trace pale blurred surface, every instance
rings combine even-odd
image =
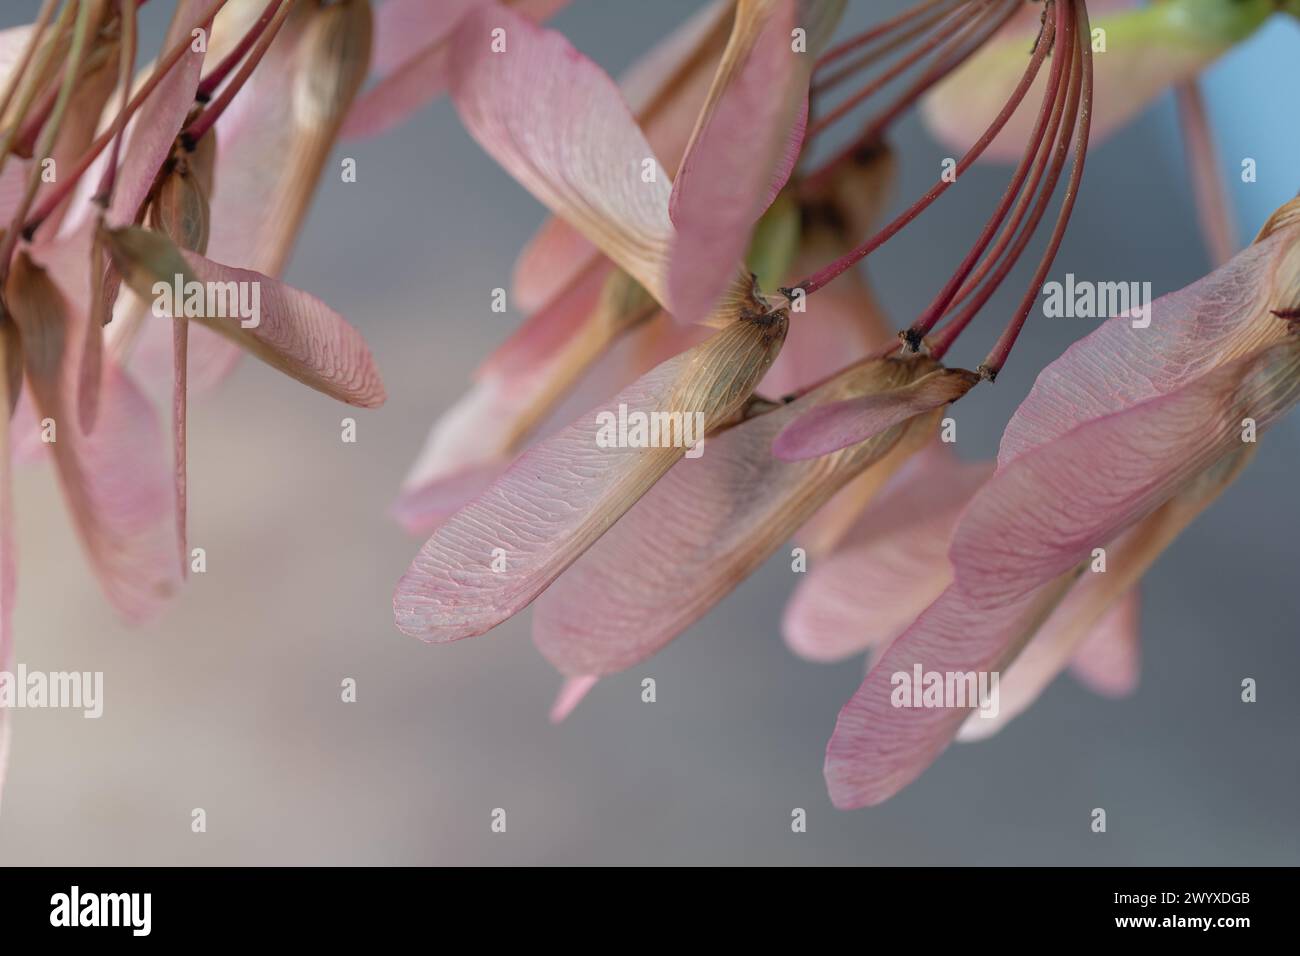
[[[32,669],[105,671],[105,716],[96,722],[65,711],[18,711],[0,831],[0,862],[35,864],[579,864],[1006,864],[1293,864],[1297,862],[1300,589],[1295,470],[1300,458],[1300,424],[1294,417],[1267,435],[1250,470],[1159,562],[1144,584],[1142,684],[1133,699],[1106,701],[1061,678],[1031,710],[990,742],[953,747],[914,785],[879,809],[840,814],[828,804],[821,757],[837,712],[861,678],[860,660],[829,667],[797,661],[782,646],[777,625],[792,574],[780,555],[668,650],[634,671],[600,683],[563,727],[545,721],[559,679],[529,645],[527,614],[482,638],[431,648],[396,633],[390,591],[418,547],[384,513],[434,417],[464,388],[470,370],[519,318],[489,311],[490,289],[506,284],[515,254],[542,216],[541,208],[479,152],[443,101],[388,138],[339,148],[358,162],[358,183],[327,175],[287,279],[323,297],[364,331],[392,396],[379,413],[350,411],[248,360],[222,390],[194,403],[190,427],[191,534],[209,564],[158,622],[133,632],[116,623],[85,569],[46,466],[25,469],[16,488],[21,552],[17,659]],[[1161,294],[1206,272],[1168,103],[1090,156],[1084,196],[1054,273],[1152,282]],[[1005,184],[1005,169],[973,171],[936,209],[870,260],[880,294],[898,320],[918,311],[964,251]],[[1037,369],[1093,323],[1036,317],[997,387],[977,389],[959,408],[961,453],[987,457]],[[695,7],[690,1],[577,0],[555,25],[613,72]],[[1245,236],[1300,184],[1300,164],[1293,152],[1234,190]],[[1222,145],[1226,161],[1267,149],[1274,127],[1257,101],[1216,91],[1212,101],[1234,111]],[[1252,64],[1248,45],[1224,68],[1279,88],[1296,89],[1300,31],[1285,23],[1266,41],[1291,53]],[[945,154],[910,119],[899,132],[904,174],[897,202],[926,188]],[[953,359],[976,363],[1030,275],[1025,262]],[[852,1],[849,21],[860,25],[903,4]],[[37,4],[5,3],[0,25],[22,22]],[[1259,703],[1239,702],[1242,677],[1259,680]],[[1109,833],[1089,832],[1091,808],[1107,808]],[[808,809],[808,833],[790,833],[791,808]],[[340,419],[358,419],[358,443],[340,442]],[[641,678],[656,678],[658,703],[640,702]],[[340,701],[340,681],[356,678],[358,702]],[[493,835],[489,816],[506,808],[509,831]],[[207,811],[207,833],[191,833],[192,809]]]

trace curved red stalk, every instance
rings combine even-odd
[[[1062,90],[1054,107],[1048,134],[1044,138],[1028,183],[1022,192],[1010,219],[994,247],[956,296],[950,310],[968,299],[978,290],[977,297],[926,341],[930,355],[937,360],[942,358],[952,344],[1005,280],[1010,271],[1018,261],[1035,232],[1059,177],[1059,168],[1051,180],[1048,191],[1040,197],[1039,186],[1044,176],[1053,166],[1048,157],[1065,149],[1057,140],[1068,97],[1067,90]],[[1032,206],[1030,226],[1021,231],[1021,225]],[[981,286],[984,279],[996,267],[993,278]],[[1012,250],[1004,259],[1003,254],[1014,239]],[[911,335],[907,341],[920,341]]]
[[[842,81],[855,75],[865,68],[871,65],[927,31],[937,23],[953,13],[952,6],[965,0],[949,0],[949,4],[940,7],[907,29],[886,38],[883,44],[865,51],[848,64],[822,78],[815,77],[810,89],[814,96],[823,94],[839,85]]]
[[[268,0],[266,7],[255,23],[212,71],[201,79],[195,97],[197,102],[207,103],[226,77],[244,57],[267,28],[278,8],[283,5],[284,0]]]
[[[106,210],[111,201],[122,144],[126,127],[125,112],[129,100],[136,53],[137,34],[136,17],[139,4],[124,0],[120,0],[119,5],[123,29],[123,47],[121,53],[119,76],[122,105],[114,122],[116,132],[111,153],[93,200]],[[130,6],[130,12],[120,8]]]
[[[805,139],[812,140],[867,99],[874,95],[913,66],[955,34],[968,34],[985,14],[984,10],[972,21],[957,15],[951,16],[920,45],[850,96],[808,128]]]
[[[181,140],[190,148],[212,128],[260,62],[293,8],[287,0],[272,0],[279,4],[274,13],[273,19],[263,29],[255,25],[254,30],[259,32],[255,45],[235,75],[223,89],[218,97],[210,104],[182,130]]]
[[[937,7],[950,9],[956,5],[968,2],[968,0],[925,0],[906,11],[867,30],[862,33],[831,48],[820,57],[815,66],[815,70],[820,70],[848,54],[865,46]]]
[[[38,104],[29,111],[13,140],[11,149],[20,155],[29,155],[33,153],[41,131],[53,110],[59,93],[60,84],[54,83],[46,90]]]
[[[914,83],[896,97],[891,105],[864,126],[864,131],[858,134],[850,144],[842,149],[815,171],[805,176],[805,181],[814,186],[833,174],[839,164],[848,160],[858,149],[873,144],[889,125],[902,115],[927,91],[968,59],[1010,19],[1018,8],[1018,0],[1008,0],[1000,18],[987,22],[983,28],[973,33],[971,40],[963,47],[960,40],[941,52],[933,64],[924,71]],[[984,14],[977,14],[972,26],[977,25]],[[942,55],[956,48],[956,52],[946,58]]]
[[[862,136],[869,139],[877,138],[895,121],[913,107],[916,102],[935,85],[963,64],[1003,27],[1009,22],[1019,8],[1016,0],[1012,0],[1002,8],[990,7],[985,16],[985,22],[965,46],[954,43],[955,51],[945,57],[949,50],[944,50],[933,65],[919,77],[884,110],[867,125]]]
[[[1029,181],[1021,192],[1011,216],[994,246],[974,274],[967,280],[950,305],[949,310],[966,300],[978,290],[978,296],[927,341],[930,357],[940,359],[1002,284],[1032,238],[1057,184],[1067,148],[1077,117],[1078,77],[1076,67],[1078,59],[1077,50],[1071,49],[1070,60],[1059,56],[1052,79],[1059,79],[1064,68],[1070,71],[1065,85],[1057,89],[1047,130],[1038,144]],[[913,326],[904,337],[914,348],[929,331]],[[1073,20],[1068,20],[1062,25],[1061,50],[1073,42],[1073,36],[1066,40],[1065,33],[1073,33]],[[1068,105],[1071,116],[1070,129],[1061,138],[1061,127]],[[1048,181],[1047,189],[1041,192],[1039,187],[1046,173]],[[1028,225],[1022,230],[1025,215],[1031,209]],[[992,270],[994,276],[986,283],[979,285]],[[1068,11],[1068,1],[1057,10]],[[1002,257],[1010,245],[1011,252]]]
[[[969,252],[940,292],[905,334],[906,340],[914,350],[952,304],[955,296],[1003,224],[1014,200],[1020,194],[1031,169],[1040,155],[1044,155],[1043,142],[1055,138],[1055,125],[1047,132],[1053,113],[1058,111],[1058,92],[1065,65],[1064,58],[1058,58],[1049,78],[1032,132],[1027,142],[1021,159],[997,207]],[[1046,21],[1031,58],[1030,68],[1036,76],[1046,55],[1054,45],[1056,20],[1059,16]]]
[[[1005,126],[1026,95],[1035,75],[1028,66],[1017,86],[993,122],[957,163],[955,176],[951,182],[942,176],[921,198],[861,245],[802,281],[781,290],[788,297],[793,298],[795,288],[803,291],[803,295],[810,295],[830,282],[881,246],[915,219],[952,185],[955,180],[974,163]],[[830,165],[809,177],[809,183],[828,173]]]
[[[953,300],[952,307],[967,300],[996,264],[1017,233],[1045,172],[1049,164],[1047,158],[1052,152],[1063,115],[1066,98],[1063,90],[1058,95],[1053,111],[1049,129],[1044,137],[1028,182],[1023,190],[1009,221],[1003,230],[992,250],[963,286]]]
[[[979,368],[980,373],[990,381],[994,381],[1002,369],[1037,298],[1044,279],[1052,264],[1062,241],[1076,200],[1085,162],[1091,122],[1093,91],[1093,70],[1090,23],[1084,0],[1071,0],[1078,22],[1078,52],[1082,60],[1081,71],[1081,103],[1078,107],[1079,126],[1075,142],[1073,162],[1058,218],[1039,266],[1027,291],[1015,315]]]

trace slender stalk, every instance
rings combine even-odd
[[[131,85],[137,49],[136,19],[138,4],[131,0],[119,0],[119,8],[123,31],[121,54],[119,64],[119,82],[121,90],[121,106],[114,120],[115,135],[111,153],[93,200],[106,210],[111,201],[126,123],[126,107],[129,103]]]
[[[979,369],[980,373],[990,381],[994,381],[1003,368],[1029,313],[1037,299],[1044,279],[1052,264],[1059,249],[1075,203],[1084,168],[1091,123],[1093,99],[1093,67],[1089,19],[1084,0],[1071,0],[1078,20],[1079,54],[1082,59],[1081,73],[1082,99],[1079,109],[1079,128],[1076,136],[1072,168],[1056,224],[1043,257],[1031,283],[1015,315]]]
[[[30,240],[48,216],[75,188],[80,178],[114,137],[116,121],[97,138],[78,161],[71,174],[63,178],[53,191],[46,197],[27,221],[22,230],[23,237]],[[125,109],[124,123],[134,114],[189,48],[192,41],[191,31],[187,30],[175,46],[157,64],[147,80],[133,96]],[[210,21],[228,0],[217,0],[205,19],[196,23],[196,27]]]
[[[1033,237],[1055,191],[1077,119],[1079,87],[1078,52],[1073,47],[1073,36],[1067,40],[1064,34],[1072,31],[1071,20],[1059,26],[1058,47],[1061,51],[1054,72],[1058,77],[1068,67],[1064,85],[1058,88],[1047,130],[1038,148],[1029,181],[1022,191],[1011,217],[994,247],[954,300],[954,306],[966,300],[975,292],[975,297],[936,334],[926,340],[931,357],[940,359],[1003,283]],[[904,337],[914,345],[920,340],[914,327]],[[1070,0],[1062,0],[1058,15],[1067,15]],[[1071,118],[1069,127],[1062,136],[1062,121],[1068,112]],[[986,283],[979,285],[991,270],[994,274]],[[1039,188],[1046,175],[1047,184],[1043,190]],[[1029,222],[1021,229],[1028,211]],[[1071,54],[1067,57],[1064,52],[1068,47]],[[1003,256],[1009,245],[1010,252]]]
[[[957,3],[966,0],[949,0],[908,28],[888,37],[882,37],[885,41],[882,45],[868,49],[849,63],[823,77],[814,76],[810,89],[814,96],[821,95],[836,87],[845,80],[888,55],[922,34],[954,12],[952,8]]]
[[[202,78],[196,93],[196,102],[207,103],[217,89],[229,74],[240,62],[269,25],[278,8],[283,5],[284,0],[268,0],[267,5],[255,23],[212,71]]]
[[[815,69],[820,70],[849,54],[892,32],[896,29],[938,7],[950,8],[957,4],[968,2],[968,0],[925,0],[908,10],[871,28],[859,35],[833,47],[822,55],[815,65]]]
[[[11,149],[18,155],[31,156],[34,152],[36,143],[41,130],[52,112],[59,93],[60,88],[57,84],[49,87],[42,96],[35,108],[29,108],[21,126],[14,137]]]
[[[1047,158],[1053,150],[1064,109],[1065,95],[1060,93],[1054,108],[1049,130],[1045,136],[1028,182],[1016,204],[1010,219],[991,251],[958,293],[951,304],[956,305],[967,300],[999,260],[1016,235],[1037,191],[1043,176],[1050,164]]]
[[[824,185],[841,163],[849,160],[858,149],[877,141],[892,122],[902,115],[930,88],[960,66],[1010,18],[1018,7],[1018,0],[1006,0],[1006,6],[1002,8],[1002,15],[993,20],[986,20],[982,30],[978,24],[979,14],[966,43],[966,37],[954,43],[939,55],[914,83],[898,96],[892,104],[874,119],[868,122],[861,133],[848,145],[804,179],[812,187]],[[942,54],[949,51],[954,51],[947,57]]]
[[[961,66],[972,56],[1011,19],[1019,8],[1018,0],[1006,0],[1001,7],[990,7],[983,15],[983,24],[975,27],[967,37],[940,52],[934,64],[919,77],[884,110],[866,125],[863,135],[873,139],[881,135],[895,121],[913,107],[918,100],[935,85]]]
[[[977,298],[946,324],[938,333],[927,340],[931,357],[940,358],[1002,284],[1020,258],[1036,230],[1059,178],[1059,171],[1053,176],[1046,192],[1040,195],[1039,188],[1045,174],[1050,174],[1054,167],[1049,157],[1063,149],[1058,136],[1069,95],[1067,89],[1062,89],[1054,106],[1048,132],[1043,140],[1028,182],[1021,194],[1010,219],[992,250],[956,296],[950,309],[966,301],[978,290]],[[1030,225],[1022,230],[1020,226],[1032,208]],[[980,285],[996,265],[996,272],[988,284]],[[1004,259],[1003,254],[1014,240],[1014,246]]]
[[[1011,95],[991,124],[959,161],[955,169],[956,175],[950,180],[942,176],[924,195],[873,236],[853,250],[802,281],[781,290],[788,297],[793,298],[795,289],[801,290],[805,296],[813,294],[881,246],[914,220],[935,201],[975,162],[988,146],[1000,133],[1025,97],[1036,75],[1031,61]]]
[[[74,4],[70,2],[62,8],[53,30],[33,69],[27,72],[33,56],[45,36],[54,0],[47,0],[47,6],[42,9],[31,39],[20,64],[14,71],[5,98],[5,107],[0,116],[7,110],[15,93],[20,90],[14,120],[0,138],[0,171],[2,171],[37,92],[36,84],[39,77],[43,75],[58,45],[58,39],[66,27]]]
[[[1065,57],[1060,57],[1051,71],[1034,126],[1028,139],[1020,161],[997,207],[969,252],[942,289],[904,335],[913,351],[953,303],[956,295],[966,282],[980,257],[985,253],[998,230],[1002,228],[1013,201],[1020,195],[1032,168],[1040,169],[1038,158],[1046,156],[1045,142],[1055,141],[1056,125],[1048,126],[1054,114],[1059,122],[1060,104],[1058,94],[1065,66]],[[1036,76],[1044,58],[1053,46],[1057,16],[1046,20],[1031,57],[1030,68]],[[1009,236],[1013,230],[1006,230],[1003,236]]]
[[[58,135],[82,65],[89,35],[92,6],[91,0],[79,0],[71,45],[64,69],[64,75],[56,102],[48,121],[42,129],[36,152],[36,156],[48,156]],[[0,243],[0,275],[7,275],[8,264],[18,237],[17,227],[23,222],[40,186],[43,170],[40,162],[32,164],[24,193],[9,227]]]
[[[1201,88],[1195,78],[1177,84],[1175,88],[1179,119],[1183,134],[1185,152],[1192,181],[1199,222],[1212,263],[1216,267],[1230,259],[1237,251],[1238,243],[1214,141]]]
[[[0,96],[0,118],[6,114],[23,79],[26,71],[40,43],[58,0],[44,0],[33,26],[31,35],[22,55],[12,70],[3,92]]]
[[[1067,97],[1065,89],[1058,89],[1057,100],[1053,105],[1052,117],[1035,160],[1028,183],[1023,190],[1009,221],[993,248],[975,272],[965,283],[954,299],[952,305],[963,303],[975,290],[997,262],[1012,240],[1020,226],[1049,164],[1047,158],[1051,152],[1057,136],[1065,102]],[[1054,68],[1054,72],[1065,65],[1062,57]],[[1045,18],[1045,23],[1055,24],[1056,17]]]
[[[972,29],[972,22],[959,16],[952,16],[922,44],[835,107],[807,130],[805,140],[812,140],[867,99],[874,95],[913,66],[955,34]],[[980,0],[986,4],[991,0]]]
[[[224,87],[219,96],[185,127],[181,134],[182,142],[190,149],[215,124],[259,64],[293,8],[293,4],[284,0],[277,0],[278,6],[271,21],[260,31],[252,50],[241,64],[238,71]]]

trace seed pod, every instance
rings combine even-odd
[[[668,410],[689,413],[704,413],[705,432],[712,431],[742,412],[746,402],[779,353],[789,327],[789,314],[784,308],[761,315],[742,315],[699,348],[690,366],[683,370]]]
[[[44,268],[33,261],[26,252],[21,252],[14,259],[6,289],[12,322],[21,334],[24,361],[34,389],[41,383],[57,382],[61,369],[66,341],[66,305],[57,287]]]
[[[285,265],[344,118],[368,68],[372,27],[368,0],[344,0],[329,7],[317,7],[303,15],[308,19],[297,42],[291,94],[292,121],[276,179],[278,187],[272,194],[266,212],[267,230],[258,245],[257,261],[259,270],[271,275],[279,274]]]
[[[112,261],[127,286],[143,299],[151,300],[154,294],[152,290],[155,281],[168,281],[177,276],[182,285],[193,280],[190,268],[173,243],[161,233],[133,227],[117,229],[102,229],[99,234]]]
[[[341,122],[365,79],[369,66],[373,26],[369,0],[343,0],[316,10],[303,35],[293,92],[294,114],[299,125],[307,129],[335,127]]]
[[[208,199],[198,177],[183,163],[178,163],[162,180],[150,205],[149,218],[151,227],[163,233],[181,248],[202,254],[206,252],[210,229],[210,209]]]
[[[0,370],[5,376],[3,393],[9,402],[5,414],[5,419],[11,417],[19,399],[23,378],[22,345],[16,322],[9,315],[0,313]]]

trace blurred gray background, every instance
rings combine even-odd
[[[520,320],[487,307],[544,210],[477,149],[444,99],[388,138],[339,147],[359,162],[357,184],[327,175],[287,276],[348,316],[372,346],[392,397],[379,413],[352,412],[249,360],[220,391],[193,405],[190,426],[191,534],[210,562],[156,624],[132,632],[115,621],[82,562],[47,466],[25,469],[16,488],[21,551],[17,659],[33,670],[104,670],[106,710],[99,722],[58,711],[18,711],[0,831],[0,862],[40,864],[1296,864],[1297,848],[1300,621],[1296,489],[1300,423],[1294,416],[1266,436],[1253,466],[1173,547],[1144,581],[1142,685],[1131,700],[1098,699],[1066,677],[992,741],[952,747],[920,780],[882,807],[844,814],[829,805],[820,766],[836,713],[861,679],[860,660],[827,667],[794,659],[778,637],[779,611],[794,582],[780,555],[701,623],[649,663],[600,684],[562,727],[545,720],[559,680],[529,644],[527,614],[480,638],[434,648],[397,634],[390,615],[391,589],[418,547],[385,513],[433,418],[464,389],[474,365]],[[1082,200],[1053,274],[1151,280],[1158,295],[1207,271],[1169,102],[1090,154]],[[1280,22],[1224,60],[1211,74],[1211,100],[1226,164],[1259,158],[1259,182],[1232,187],[1244,237],[1300,186],[1294,105],[1282,95],[1300,82],[1300,29]],[[898,323],[909,321],[965,251],[1007,180],[1005,167],[981,167],[869,262],[877,288]],[[576,0],[554,23],[613,73],[698,6],[691,0]],[[1003,425],[1041,367],[1094,323],[1036,317],[1002,378],[961,403],[961,453],[992,456]],[[945,154],[910,117],[896,132],[904,170],[894,207],[929,185]],[[977,363],[1033,270],[1026,260],[952,359]],[[903,8],[901,1],[851,0],[846,31]],[[4,3],[0,26],[32,18],[36,2]],[[357,444],[339,442],[339,419],[356,414]],[[790,833],[791,807],[808,809],[808,833]],[[1258,679],[1259,702],[1240,703],[1241,678]],[[1106,807],[1109,833],[1090,833],[1089,812]],[[508,809],[508,833],[489,832],[492,808]],[[641,679],[657,680],[658,703],[640,702]],[[358,702],[339,701],[343,678],[357,679]],[[170,3],[147,5],[153,37]],[[207,833],[190,832],[194,807],[207,810]]]

